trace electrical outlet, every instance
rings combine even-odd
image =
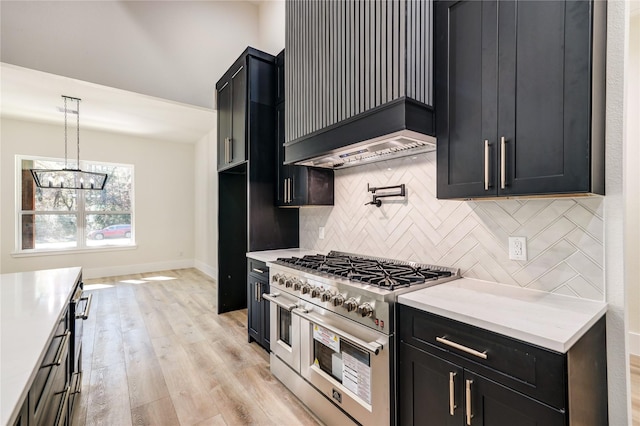
[[[514,260],[526,261],[527,259],[526,237],[509,237],[509,259]]]
[[[325,238],[325,228],[323,227],[319,227],[319,239],[322,240]]]

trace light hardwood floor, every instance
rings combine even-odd
[[[83,386],[73,417],[73,425],[104,425],[108,426],[147,425],[318,425],[317,419],[270,373],[267,353],[255,343],[247,344],[246,310],[216,315],[216,283],[195,269],[186,269],[85,281],[85,285],[93,299],[90,317],[84,323],[83,354]],[[631,374],[633,425],[640,426],[640,357],[631,356]]]
[[[83,352],[83,387],[72,421],[72,425],[233,425],[250,424],[273,425],[318,425],[317,421],[296,397],[270,374],[267,352],[254,343],[247,343],[246,310],[216,315],[216,283],[195,269],[186,269],[85,281],[85,285],[93,299],[89,320],[84,321]]]
[[[640,356],[630,355],[631,373],[631,384],[632,406],[632,417],[634,426],[640,426]]]

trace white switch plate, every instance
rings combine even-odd
[[[319,239],[322,240],[325,238],[325,228],[323,227],[319,227]]]
[[[509,237],[509,259],[514,260],[527,261],[527,256],[526,237]]]

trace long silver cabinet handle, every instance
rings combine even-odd
[[[487,191],[489,190],[489,178],[490,180],[489,165],[490,153],[489,142],[490,141],[486,140],[484,142],[484,190]]]
[[[61,406],[60,406],[56,417],[56,421],[55,426],[61,426],[65,424],[65,421],[69,418],[65,414],[68,410],[68,404],[69,398],[70,386],[66,386],[68,387],[61,393],[64,393]]]
[[[472,424],[472,418],[473,416],[472,412],[471,393],[471,385],[473,384],[473,380],[466,380],[466,424],[469,426],[473,425]]]
[[[372,354],[377,355],[383,346],[377,342],[367,342],[357,337],[323,321],[322,319],[311,315],[305,310],[298,308],[293,310],[293,312],[302,318],[308,321],[321,326],[349,341],[366,350]]]
[[[283,202],[286,203],[287,203],[287,183],[288,179],[285,178],[283,181]]]
[[[292,192],[295,190],[294,185],[293,178],[289,178],[289,201],[291,204],[292,200]]]
[[[68,346],[68,342],[70,337],[70,331],[66,331],[63,335],[59,335],[55,337],[63,337],[62,341],[58,349],[56,356],[56,360],[52,363],[42,365],[40,368],[43,368],[55,366],[60,366],[62,363],[62,359],[65,352],[65,348]]]
[[[506,185],[506,139],[503,135],[501,138],[501,189],[505,189]]]
[[[229,162],[232,162],[234,157],[233,146],[233,139],[231,138],[229,138]]]
[[[274,303],[278,306],[290,312],[298,306],[297,304],[293,304],[282,302],[279,300],[277,300],[279,294],[265,294],[267,293],[263,294],[263,298],[269,301]]]
[[[450,415],[454,417],[454,412],[457,407],[455,403],[455,386],[454,379],[456,375],[457,374],[453,372],[449,372],[449,403]]]
[[[452,341],[443,336],[444,337],[436,337],[436,341],[438,342],[470,354],[475,356],[486,360],[488,357],[486,351],[480,352],[471,348],[462,345]]]
[[[261,269],[257,268],[253,268],[251,269],[255,272],[259,272],[258,273],[262,274],[265,272]]]
[[[88,319],[90,311],[93,294],[91,294],[87,297],[83,297],[79,300],[84,300],[88,301],[83,312],[81,313],[77,313],[76,315],[76,319],[81,319],[85,320]]]

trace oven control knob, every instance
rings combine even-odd
[[[302,288],[303,284],[300,280],[295,280],[293,284],[293,289],[294,291],[298,291]]]
[[[322,293],[321,294],[321,301],[324,302],[329,302],[332,298],[332,293],[328,290]]]
[[[286,277],[283,275],[279,275],[277,276],[278,278],[278,283],[281,285],[285,285]]]
[[[315,286],[311,292],[311,296],[312,298],[316,298],[320,297],[320,295],[322,291],[320,288],[316,287]]]
[[[333,305],[334,306],[340,306],[344,304],[344,298],[342,295],[338,294],[330,298]]]
[[[373,309],[370,304],[366,303],[364,303],[358,307],[358,313],[363,317],[371,317],[373,314]]]
[[[273,274],[272,281],[274,282],[278,282],[279,278],[280,278],[280,274],[275,274],[274,276]]]
[[[290,288],[299,280],[295,278],[293,278],[285,281],[285,286],[286,288]]]
[[[310,292],[311,290],[311,286],[307,284],[303,284],[301,287],[301,292],[302,294],[306,294]]]
[[[344,303],[343,305],[345,309],[349,312],[356,310],[358,306],[358,304],[356,300],[352,298],[351,298],[345,302]]]

